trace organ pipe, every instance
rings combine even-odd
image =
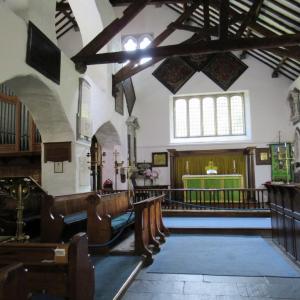
[[[6,85],[0,84],[0,151],[1,149],[1,145],[10,145],[15,148],[2,148],[5,149],[15,149],[7,151],[28,151],[32,149],[32,144],[41,144],[41,137],[39,132],[34,123],[30,121],[31,117],[28,108],[24,104],[20,103],[16,96],[14,94]],[[19,124],[19,128],[18,130],[17,124]],[[28,140],[32,137],[33,140]],[[18,144],[19,144],[20,149],[18,149]],[[21,108],[17,109],[17,106]]]

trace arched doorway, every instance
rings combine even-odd
[[[116,159],[122,160],[122,153],[118,152],[118,157],[113,156],[116,152],[116,148],[120,148],[121,144],[120,137],[114,125],[109,121],[101,125],[96,132],[93,138],[91,149],[93,146],[93,140],[95,141],[94,144],[95,146],[97,142],[97,147],[94,146],[94,149],[98,151],[98,157],[99,165],[98,167],[94,166],[94,170],[98,168],[99,172],[98,172],[98,181],[101,180],[101,188],[102,186],[102,180],[111,179],[113,182],[114,189],[115,187],[120,186],[121,182],[120,176],[116,176],[119,172],[118,168],[116,168]],[[102,156],[105,151],[105,163]],[[92,154],[92,148],[91,151],[91,157],[93,157]],[[94,156],[96,158],[96,152]],[[94,186],[94,184],[91,185]]]
[[[100,144],[98,142],[96,136],[93,136],[92,138],[90,152],[90,156],[91,162],[90,160],[91,168],[91,187],[92,191],[96,191],[102,189],[102,148]]]

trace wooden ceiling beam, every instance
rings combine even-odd
[[[95,54],[101,49],[118,33],[145,7],[150,0],[137,0],[134,2],[124,10],[122,17],[116,19],[105,28],[88,44],[78,53],[71,59],[75,62],[79,57],[88,55]]]
[[[245,30],[251,23],[255,23],[258,16],[260,12],[263,1],[264,0],[255,0],[245,18],[242,22],[236,34],[237,38],[238,37],[242,36]]]
[[[63,14],[63,17],[58,21],[55,24],[56,27],[67,19],[69,20],[61,26],[56,32],[57,34],[68,25],[71,23],[72,23],[72,25],[69,29],[69,30],[63,32],[63,34],[60,34],[56,37],[59,38],[62,36],[71,29],[72,29],[73,27],[76,32],[78,29],[78,25],[76,21],[74,15],[73,17],[72,11],[70,5],[66,2],[61,1],[56,3],[56,9],[59,7],[67,7],[68,5],[68,9],[59,11],[58,15],[57,16],[60,14]]]
[[[260,38],[252,38],[228,39],[224,41],[218,40],[196,42],[192,44],[184,44],[165,46],[154,48],[139,49],[134,51],[126,52],[128,51],[121,51],[117,52],[92,55],[84,57],[80,57],[80,59],[76,61],[88,65],[96,64],[119,63],[125,62],[127,60],[137,60],[144,57],[161,58],[173,56],[179,56],[194,55],[218,53],[243,50],[256,49],[270,49],[278,47],[296,45],[300,43],[300,33],[295,34],[288,34],[284,35]],[[297,59],[300,59],[300,52],[294,54],[296,54]]]
[[[210,27],[210,15],[209,4],[209,0],[204,0],[203,3],[203,8],[204,22],[204,26],[205,36],[206,40],[210,40],[211,36]]]
[[[124,67],[118,72],[113,76],[114,82],[117,83],[123,81],[128,78],[135,75],[140,72],[148,68],[158,62],[162,60],[164,58],[152,58],[151,60],[141,65],[138,65],[127,69],[127,65]],[[218,25],[210,28],[210,34],[213,35],[217,36],[218,34]],[[239,15],[232,18],[231,17],[230,23],[237,22],[243,18],[243,15]],[[199,37],[205,34],[204,28],[202,34],[200,29],[198,33]],[[189,39],[185,41],[186,43]]]
[[[73,25],[70,25],[70,26],[66,28],[63,32],[59,34],[57,32],[57,39],[59,39],[65,34],[71,30],[73,27],[75,29]]]
[[[181,3],[185,3],[188,1],[186,0],[152,0],[147,4],[152,4],[160,6],[160,5],[167,4]],[[121,6],[126,6],[131,4],[135,1],[133,0],[110,0],[110,2],[114,7]]]
[[[283,66],[287,59],[287,57],[283,57],[280,62],[279,62],[277,66],[273,71],[271,76],[273,77],[271,78],[277,78],[279,76],[279,72],[282,66]]]
[[[62,12],[65,11],[70,11],[71,9],[70,5],[68,4],[70,3],[58,2],[56,4],[56,11]]]
[[[250,23],[248,27],[255,32],[262,35],[266,37],[276,36],[276,34],[267,28],[255,22],[256,23]],[[299,60],[299,54],[297,54],[297,52],[299,53],[300,51],[300,47],[298,46],[294,46],[292,47],[287,47],[288,51],[289,50],[287,54],[285,50],[284,53],[286,54],[282,56],[286,56],[291,57],[298,60]],[[210,0],[210,5],[216,9],[218,10],[220,5],[219,3],[223,0]],[[231,8],[229,8],[229,15],[230,17],[234,17],[238,14],[240,14],[238,12]]]
[[[240,55],[240,59],[246,59],[247,54],[247,50],[243,50]],[[251,36],[251,29],[248,28],[246,34],[246,36],[247,38]]]
[[[199,28],[200,30],[203,29],[195,26],[189,25],[185,25],[181,24],[171,23],[170,26],[174,29],[176,29],[188,31],[196,33],[199,32]]]
[[[145,63],[140,65],[135,65],[134,67],[126,69],[127,66],[122,69],[117,73],[114,75],[113,76],[113,83],[116,84],[128,78],[133,76],[142,71],[146,69],[163,59],[164,58],[157,57],[159,58],[153,58]],[[189,42],[188,41],[193,38],[190,38],[185,41],[185,42]]]
[[[222,40],[226,40],[228,36],[229,18],[229,0],[224,0],[220,2],[219,13],[219,39]]]
[[[170,36],[175,30],[174,26],[172,25],[180,24],[191,16],[193,13],[199,6],[202,0],[196,0],[198,1],[194,1],[192,5],[186,8],[184,12],[172,23],[168,25],[168,27],[151,42],[151,46],[154,47],[159,45],[160,44]],[[132,61],[117,72],[113,77],[117,83],[122,81],[131,76],[126,77],[125,79],[119,80],[119,78],[124,78],[124,75],[128,73],[130,69],[134,68],[135,64],[136,65],[137,61]],[[148,62],[153,64],[160,60],[159,58],[156,62],[152,59],[152,60]],[[143,64],[144,67],[147,64]],[[147,67],[149,67],[148,64]]]

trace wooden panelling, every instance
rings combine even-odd
[[[271,209],[271,217],[272,233],[272,239],[276,241],[278,240],[278,219],[276,209],[272,208]]]
[[[71,142],[53,142],[49,143],[44,143],[44,162],[50,161],[57,162],[67,161],[71,162]]]
[[[295,219],[295,252],[297,261],[300,261],[300,218],[299,220]]]
[[[36,155],[12,156],[0,157],[0,176],[3,177],[30,176],[40,184],[41,182],[41,158],[40,153],[36,153]]]
[[[284,248],[290,256],[300,263],[300,185],[295,184],[283,185],[285,184],[280,185],[268,184],[266,186],[269,192],[269,197],[271,209],[272,231],[272,236],[273,240]]]
[[[288,253],[294,257],[295,257],[294,246],[294,232],[293,219],[291,216],[285,215],[284,218],[284,224],[286,239],[286,249]]]
[[[281,246],[285,247],[285,237],[284,220],[284,216],[281,212],[277,212],[278,224],[278,241]]]

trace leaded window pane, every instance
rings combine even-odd
[[[214,99],[210,97],[204,97],[202,101],[203,121],[203,135],[206,136],[211,136],[216,134],[215,125],[215,110]]]
[[[230,101],[231,103],[231,124],[232,134],[235,135],[244,134],[245,130],[244,117],[244,106],[242,97],[238,95],[239,96],[235,96],[231,97]]]
[[[197,98],[193,98],[189,100],[189,124],[190,136],[200,136],[201,134],[201,110],[200,112],[201,106],[200,99]]]
[[[186,137],[187,135],[187,102],[183,99],[177,99],[175,103],[175,129],[176,137]]]
[[[217,135],[229,135],[230,133],[229,115],[229,111],[228,98],[224,96],[220,97],[219,96],[216,100],[217,114]]]

